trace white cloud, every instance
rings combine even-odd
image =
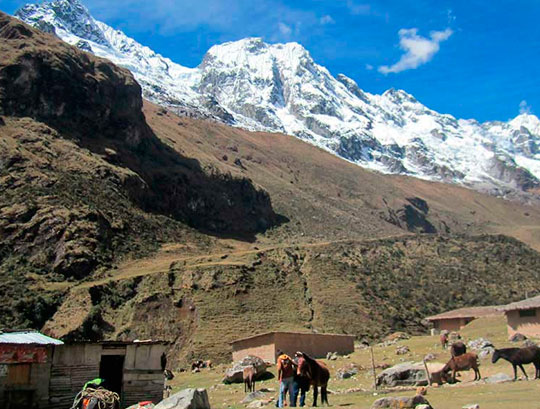
[[[371,6],[368,4],[362,3],[358,4],[352,0],[347,0],[347,7],[352,15],[369,15],[371,12]]]
[[[454,32],[449,28],[443,31],[432,31],[429,38],[423,37],[417,34],[417,28],[403,29],[399,30],[398,34],[400,38],[400,48],[405,51],[398,62],[390,66],[379,66],[378,71],[384,74],[397,73],[410,69],[414,69],[430,61],[440,49],[440,43],[448,39]]]
[[[526,100],[522,100],[519,105],[519,113],[522,114],[532,114],[532,109],[530,105],[528,104]]]
[[[320,18],[320,23],[323,25],[331,24],[335,24],[335,21],[330,15],[326,15]]]
[[[292,28],[286,24],[282,22],[279,22],[278,25],[279,30],[281,34],[285,37],[289,37],[292,32]]]

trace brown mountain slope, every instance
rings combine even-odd
[[[537,292],[540,254],[517,240],[503,236],[471,236],[477,232],[523,235],[532,246],[539,246],[536,233],[540,218],[538,209],[486,196],[464,189],[400,177],[390,177],[369,172],[289,136],[247,132],[209,122],[181,119],[148,103],[143,107],[139,88],[129,73],[0,14],[0,294],[0,326],[34,326],[67,339],[108,339],[163,338],[173,343],[170,355],[176,363],[196,356],[227,360],[232,339],[271,329],[335,331],[375,337],[394,329],[421,330],[423,316],[471,303],[496,304],[521,298],[521,291]]]
[[[249,178],[269,192],[275,209],[292,221],[266,234],[264,239],[294,241],[333,240],[347,238],[373,238],[412,232],[465,233],[471,234],[486,233],[508,234],[522,240],[534,248],[540,249],[540,208],[492,197],[464,188],[402,176],[381,175],[347,162],[318,148],[287,135],[249,132],[210,122],[181,118],[145,101],[144,111],[151,127],[162,140],[182,153],[198,159],[203,165]]]
[[[0,325],[39,326],[49,317],[61,295],[55,291],[40,294],[31,287],[34,281],[50,283],[82,279],[128,254],[141,255],[156,250],[159,242],[188,237],[203,245],[210,240],[206,234],[198,234],[187,226],[218,235],[249,237],[279,222],[266,192],[255,188],[249,180],[217,172],[205,172],[197,160],[181,155],[160,141],[147,124],[142,111],[141,89],[128,71],[68,45],[50,35],[39,32],[0,12],[0,290],[4,300],[0,306]]]

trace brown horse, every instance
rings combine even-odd
[[[312,358],[303,352],[299,354],[299,362],[297,372],[298,376],[303,376],[309,379],[310,383],[314,387],[313,398],[313,407],[317,407],[318,386],[321,390],[321,403],[329,405],[327,394],[327,387],[330,376],[330,373],[326,365]]]

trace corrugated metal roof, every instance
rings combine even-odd
[[[28,331],[24,331],[20,332],[16,332],[0,333],[0,344],[30,344],[53,345],[61,345],[65,344],[62,341],[49,337],[38,332]]]
[[[501,315],[499,307],[495,306],[484,306],[480,307],[467,307],[449,311],[436,315],[425,318],[429,321],[434,321],[446,319],[465,318],[477,318],[492,315]]]
[[[500,307],[499,310],[503,311],[522,310],[527,309],[540,308],[540,295],[517,302],[511,303],[507,305]]]

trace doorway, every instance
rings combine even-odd
[[[99,376],[100,378],[104,379],[104,387],[109,390],[117,393],[122,401],[122,389],[123,375],[124,361],[125,357],[122,355],[102,355],[100,363]]]

